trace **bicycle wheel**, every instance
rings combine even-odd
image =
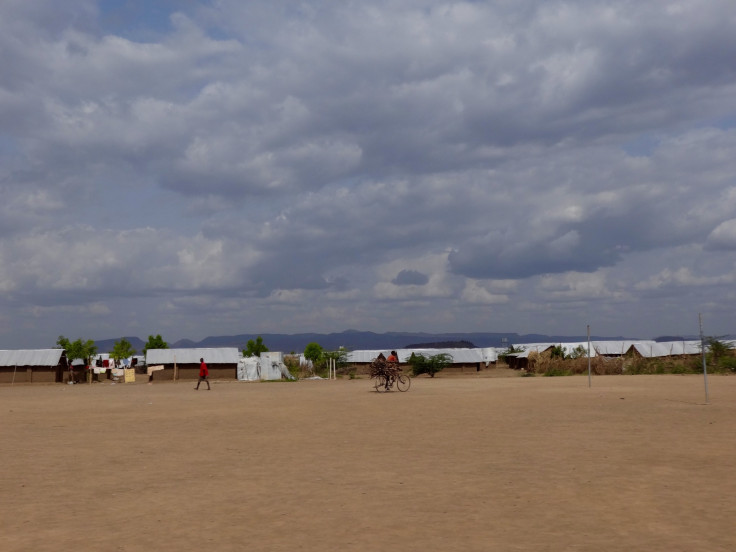
[[[386,378],[383,376],[378,376],[374,379],[376,379],[374,386],[375,386],[375,390],[380,393],[380,392],[384,392],[388,391],[387,386]]]
[[[404,392],[409,389],[411,384],[411,380],[409,376],[401,374],[403,375],[399,375],[396,381],[397,387],[399,391]]]

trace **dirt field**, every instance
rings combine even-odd
[[[282,383],[214,382],[212,391],[192,391],[193,383],[0,386],[0,408],[3,413],[0,484],[0,530],[2,551],[88,550],[101,551],[205,550],[304,551],[736,551],[736,377],[710,376],[710,404],[704,405],[703,376],[596,376],[590,389],[586,377],[545,378],[491,377],[493,371],[475,375],[415,379],[408,393],[375,394],[368,379]]]

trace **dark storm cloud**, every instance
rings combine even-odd
[[[409,269],[404,269],[398,273],[396,277],[392,281],[393,284],[398,285],[417,285],[421,286],[426,284],[429,282],[429,278],[421,272]]]

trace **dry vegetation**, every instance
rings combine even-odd
[[[680,356],[649,358],[644,358],[637,356],[608,357],[597,356],[590,359],[590,370],[593,375],[677,374],[697,374],[703,371],[702,356]],[[550,350],[542,352],[531,352],[528,357],[528,366],[522,371],[523,375],[562,376],[580,374],[587,374],[589,365],[587,357],[575,358],[564,358],[554,357]],[[707,359],[707,370],[711,373],[733,374],[736,357],[732,351],[724,357],[719,359]]]

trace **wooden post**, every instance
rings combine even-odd
[[[176,382],[178,381],[177,377],[178,375],[178,371],[176,359],[176,357],[174,354],[174,381]]]
[[[700,331],[701,349],[703,372],[704,377],[705,399],[705,403],[709,405],[708,379],[707,378],[706,353],[705,351],[706,349],[705,340],[702,327],[702,315],[703,314],[699,313],[699,325]]]
[[[589,389],[591,386],[591,356],[590,351],[591,353],[590,334],[590,325],[587,325],[587,333],[588,355],[587,353],[588,360],[588,383]]]
[[[14,371],[12,380],[11,384],[11,388],[14,384],[14,382],[16,374],[17,368],[17,364],[15,364],[14,367]]]

